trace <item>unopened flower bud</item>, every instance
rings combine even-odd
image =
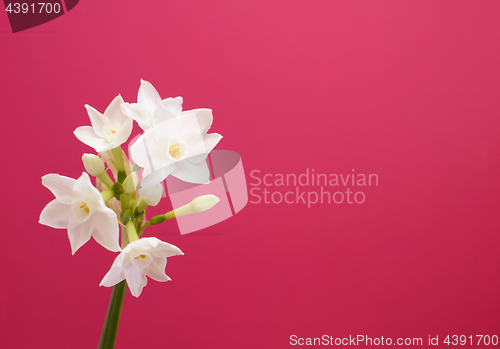
[[[152,226],[153,225],[159,224],[165,221],[166,219],[164,215],[160,215],[158,216],[152,217],[149,222]]]
[[[123,183],[123,187],[126,194],[134,194],[138,183],[138,177],[136,172],[133,172],[128,175]]]
[[[178,208],[173,211],[176,217],[182,216],[187,214],[203,212],[211,208],[221,200],[217,196],[209,194],[210,195],[206,195],[200,196],[194,199],[188,204]]]
[[[82,159],[85,169],[89,174],[96,177],[99,176],[104,173],[105,169],[104,163],[101,158],[93,154],[83,154]]]
[[[120,195],[124,193],[123,185],[121,183],[117,182],[113,184],[111,188],[113,190],[114,196],[117,200],[120,200]]]
[[[163,194],[163,187],[160,183],[150,187],[142,188],[138,192],[142,199],[147,205],[152,206],[156,206],[160,201]]]

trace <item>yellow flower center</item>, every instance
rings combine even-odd
[[[177,142],[176,144],[169,147],[169,152],[171,156],[175,158],[176,157],[180,156],[180,146]]]
[[[89,213],[90,210],[88,206],[86,205],[88,204],[83,203],[80,207],[80,209],[84,210],[86,213]]]
[[[140,258],[145,259],[146,257],[146,255],[142,254],[139,256],[133,257],[136,259]]]
[[[113,124],[109,123],[105,125],[104,124],[103,130],[105,134],[105,140],[109,143],[116,141],[118,136],[119,136],[121,129],[121,127],[119,123]]]

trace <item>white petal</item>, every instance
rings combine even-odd
[[[76,219],[72,218],[69,223],[68,230],[68,235],[70,242],[72,250],[72,255],[84,244],[90,239],[94,227],[92,218],[82,223],[77,223]]]
[[[167,262],[167,260],[164,256],[164,258],[154,258],[153,262],[149,265],[147,272],[147,275],[152,279],[156,281],[162,282],[166,282],[172,279],[166,275],[165,270]]]
[[[186,160],[194,164],[199,163],[205,160],[209,154],[222,138],[221,134],[213,133],[212,134],[208,134],[204,135],[203,140],[204,144],[202,148],[206,151],[205,153],[193,156],[188,157]]]
[[[121,250],[119,243],[119,229],[117,220],[116,215],[112,210],[109,210],[113,213],[114,217],[106,212],[98,211],[93,215],[92,219],[94,220],[94,230],[92,235],[97,242],[105,248],[111,251],[116,252]]]
[[[103,202],[102,196],[99,191],[95,188],[90,180],[89,176],[86,172],[82,172],[82,174],[75,183],[73,187],[73,190],[83,195],[92,197],[96,203]]]
[[[148,164],[150,167],[152,172],[153,172],[168,166],[173,166],[173,161],[168,157],[164,154],[158,155],[159,154],[154,154],[151,159],[150,159]],[[146,171],[145,175],[143,172],[143,176],[145,176],[149,173]],[[171,172],[170,170],[169,173]]]
[[[144,187],[150,187],[160,183],[161,182],[166,178],[175,170],[175,166],[174,165],[170,165],[161,168],[149,174],[145,175],[146,171],[143,172],[143,176],[145,176],[141,181],[141,186]]]
[[[214,147],[218,144],[223,137],[219,134],[217,133],[210,133],[212,134],[207,134],[203,136],[203,140],[205,144],[205,148],[206,148],[208,152],[212,151]]]
[[[162,102],[157,104],[155,109],[154,112],[154,116],[156,124],[159,124],[166,121],[171,119],[175,119],[176,115],[167,107]]]
[[[69,205],[74,199],[78,197],[77,193],[73,192],[73,187],[77,180],[56,174],[48,174],[42,177],[42,184],[46,187],[53,193],[55,197],[63,203]]]
[[[104,113],[104,115],[108,118],[111,123],[123,125],[128,118],[121,110],[121,104],[125,102],[121,96],[121,95],[116,96],[107,108]]]
[[[156,141],[154,135],[154,130],[150,129],[152,130],[147,131],[142,135],[139,138],[130,148],[131,157],[133,161],[139,165],[140,167],[144,167],[148,164],[151,157],[151,149],[154,149]]]
[[[116,141],[113,143],[115,143],[114,147],[118,147],[119,146],[127,141],[132,131],[133,127],[133,120],[129,118],[127,118],[126,122],[123,124],[118,137]]]
[[[208,166],[206,162],[192,163],[186,160],[175,163],[175,170],[170,174],[186,182],[202,184],[209,183],[210,173]]]
[[[161,101],[161,97],[151,83],[141,79],[141,85],[138,92],[138,103],[141,104],[146,105],[150,111],[154,111],[157,103]]]
[[[125,275],[123,265],[124,254],[122,251],[115,259],[110,269],[103,278],[99,286],[104,286],[109,287],[113,286],[125,279]]]
[[[181,117],[191,112],[195,112],[198,123],[199,126],[202,133],[202,134],[206,134],[207,132],[210,128],[213,122],[213,118],[212,111],[211,109],[203,108],[202,109],[198,109],[187,111],[182,112]]]
[[[179,132],[176,136],[180,137],[188,141],[190,145],[202,142],[203,136],[202,130],[200,124],[199,126],[198,119],[196,113],[192,111],[183,112],[181,117],[178,118],[181,125]]]
[[[140,269],[136,267],[131,266],[124,269],[125,276],[130,290],[133,296],[139,297],[141,293],[143,288],[147,283],[147,279]]]
[[[179,96],[180,97],[170,98],[164,99],[162,102],[163,105],[169,108],[172,112],[174,114],[177,116],[181,114],[182,110],[183,98]]]
[[[40,215],[39,223],[45,225],[55,228],[64,229],[68,229],[69,222],[73,215],[72,214],[71,206],[63,203],[57,199],[55,199],[47,204],[47,205],[42,211]]]
[[[156,251],[161,252],[164,257],[169,257],[179,255],[184,255],[184,253],[176,246],[162,241],[158,239],[153,237],[148,239],[155,239],[157,240],[157,244],[155,248],[154,249],[156,254]]]
[[[83,143],[93,148],[98,152],[105,152],[113,148],[112,143],[108,143],[105,139],[97,135],[94,131],[95,129],[90,126],[83,126],[77,128],[74,132],[75,136]]]
[[[175,137],[179,135],[182,130],[181,125],[177,119],[177,118],[173,117],[165,121],[158,123],[154,130],[155,141],[160,144],[164,145],[168,145],[168,140]]]
[[[108,124],[109,123],[109,119],[105,116],[92,107],[86,104],[85,107],[87,110],[92,126],[93,127],[95,132],[98,136],[103,137],[105,136],[103,129],[104,125]]]
[[[153,111],[150,111],[145,105],[124,103],[125,104],[121,104],[121,108],[122,112],[137,122],[141,128],[145,131],[152,128],[151,123],[153,116]]]
[[[199,163],[206,160],[209,154],[210,153],[204,153],[202,154],[198,154],[200,155],[193,156],[186,158],[186,161],[188,161],[195,164]]]

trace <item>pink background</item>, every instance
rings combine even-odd
[[[40,184],[42,174],[57,173],[76,178],[82,173],[81,154],[94,151],[77,140],[72,131],[90,123],[83,105],[87,103],[102,111],[119,92],[128,102],[135,102],[141,78],[151,81],[163,97],[184,96],[184,109],[211,107],[215,118],[212,130],[225,136],[217,148],[239,152],[247,175],[256,168],[264,173],[303,173],[308,168],[320,173],[378,173],[380,186],[365,188],[366,203],[359,205],[250,204],[234,217],[201,231],[181,236],[174,221],[148,229],[146,233],[181,247],[186,255],[169,259],[166,273],[174,280],[167,283],[149,282],[139,299],[126,295],[116,348],[285,348],[291,335],[304,337],[364,335],[395,338],[458,335],[500,335],[500,222],[499,218],[500,122],[500,2],[496,0],[404,1],[115,1],[82,0],[71,12],[47,24],[12,35],[5,12],[0,14],[0,32],[2,211],[0,314],[0,344],[6,348],[96,348],[111,290],[97,286],[116,256],[92,241],[72,256],[66,232],[37,224],[40,211],[54,196]]]

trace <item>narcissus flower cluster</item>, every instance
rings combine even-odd
[[[207,134],[213,122],[212,110],[208,109],[182,110],[182,97],[162,99],[151,83],[141,80],[137,103],[126,103],[119,94],[103,113],[85,104],[91,125],[79,127],[74,131],[75,136],[82,142],[95,150],[97,154],[84,154],[82,158],[85,170],[79,178],[75,179],[52,173],[42,177],[42,184],[56,196],[41,212],[39,222],[50,227],[67,230],[71,248],[73,254],[92,238],[106,249],[119,253],[109,271],[99,285],[111,287],[126,279],[131,294],[138,297],[147,283],[147,277],[157,281],[170,281],[165,272],[167,258],[183,254],[179,248],[153,237],[139,238],[146,227],[175,217],[205,211],[216,205],[219,200],[215,195],[206,195],[195,198],[188,204],[161,215],[146,219],[146,208],[159,204],[165,187],[160,183],[170,175],[191,183],[208,183],[210,174],[206,161],[208,155],[221,139],[221,135],[215,133]],[[121,147],[130,138],[134,120],[145,131],[131,147],[131,160],[126,156]],[[96,186],[92,184],[89,174],[96,178]]]

